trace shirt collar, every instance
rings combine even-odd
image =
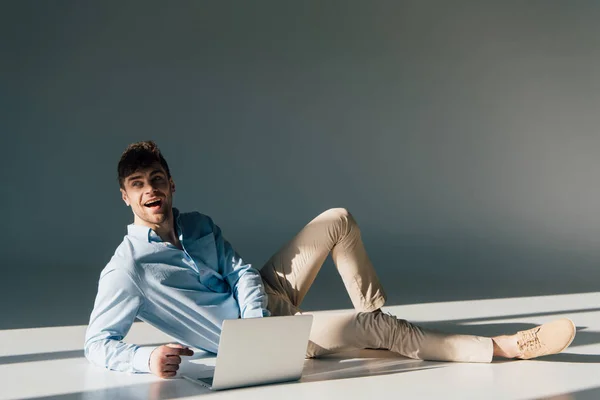
[[[145,240],[149,242],[162,242],[162,239],[158,236],[154,230],[148,227],[140,225],[133,224],[129,224],[127,227],[128,235],[140,239]],[[180,221],[180,214],[178,210],[173,207],[173,215],[175,223],[176,232],[181,241],[182,238],[182,233]]]

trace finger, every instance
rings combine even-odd
[[[186,348],[188,347],[181,345],[183,344],[175,343],[170,343],[165,345],[168,347],[175,348]]]
[[[175,371],[170,371],[168,372],[163,372],[161,375],[162,378],[168,378],[173,377],[177,374],[176,373]]]
[[[169,355],[171,356],[167,356],[167,364],[171,364],[176,365],[181,363],[182,361],[181,357],[177,355]]]
[[[166,364],[168,365],[164,365],[162,369],[163,372],[173,372],[178,370],[179,369],[179,365],[173,364]]]
[[[186,349],[182,349],[180,353],[180,355],[187,356],[192,356],[194,355],[194,351],[188,348]]]
[[[192,356],[194,353],[191,349],[187,348],[169,348],[165,354],[168,356],[181,355],[188,356]]]

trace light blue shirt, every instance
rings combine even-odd
[[[128,233],[100,275],[97,295],[85,339],[85,356],[94,364],[114,370],[130,372],[149,372],[149,357],[155,347],[143,347],[122,342],[136,317],[154,326],[183,344],[216,353],[223,321],[229,319],[270,316],[267,310],[267,299],[259,272],[244,262],[222,235],[219,227],[213,223],[211,218],[198,212],[180,213],[174,207],[173,212],[178,236],[184,251],[162,240],[151,228],[132,224],[128,226]]]

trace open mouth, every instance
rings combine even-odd
[[[153,199],[155,200],[151,200],[145,203],[144,206],[153,210],[159,209],[162,205],[162,200],[160,199]]]

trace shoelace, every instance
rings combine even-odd
[[[521,333],[523,341],[517,341],[518,346],[521,351],[528,350],[528,351],[535,350],[541,347],[541,343],[539,339],[538,335],[537,335],[541,328],[538,328],[534,330],[530,330],[522,332]]]

